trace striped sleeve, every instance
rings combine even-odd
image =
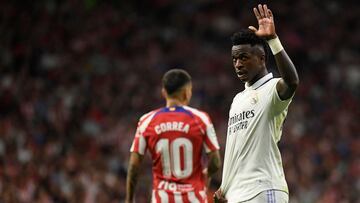
[[[147,147],[147,145],[146,140],[144,136],[144,132],[145,132],[147,127],[155,114],[155,112],[153,111],[141,117],[138,123],[138,125],[133,142],[131,147],[130,152],[135,152],[140,154],[143,155],[145,154]]]
[[[208,152],[219,150],[220,147],[219,146],[214,127],[210,118],[208,114],[206,113],[193,108],[187,107],[185,107],[189,110],[195,115],[200,118],[200,119],[205,127],[204,128],[203,133],[205,134],[204,145],[204,146],[206,153],[210,153]]]

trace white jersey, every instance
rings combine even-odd
[[[287,113],[288,106],[292,99],[284,100],[280,99],[276,89],[276,85],[280,78],[273,78],[273,74],[269,73],[251,86],[245,85],[245,90],[237,94],[234,99],[230,109],[223,171],[221,188],[224,193],[228,203],[235,203],[248,200],[265,190],[273,189],[284,191],[288,193],[288,189],[284,174],[280,152],[277,145],[281,137],[282,131],[282,126]]]

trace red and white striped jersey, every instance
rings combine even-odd
[[[153,169],[153,193],[152,202],[163,203],[167,202],[184,203],[190,202],[199,203],[206,202],[206,197],[205,180],[202,173],[201,157],[203,148],[207,153],[219,149],[219,146],[214,128],[210,118],[207,113],[198,110],[187,106],[177,106],[175,107],[167,107],[151,111],[140,118],[133,143],[130,151],[144,155],[147,149],[152,157]]]

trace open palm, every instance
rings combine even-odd
[[[258,8],[254,8],[254,13],[258,21],[259,28],[257,29],[253,26],[249,26],[249,30],[250,29],[255,32],[256,35],[263,38],[268,39],[276,38],[276,35],[274,22],[273,15],[270,9],[267,8],[267,5],[260,5],[259,3]]]

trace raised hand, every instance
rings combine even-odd
[[[275,30],[273,15],[270,9],[268,9],[266,4],[264,5],[259,4],[258,7],[259,8],[253,8],[254,13],[258,21],[258,24],[259,28],[257,29],[253,26],[249,26],[249,29],[253,31],[254,31],[257,36],[267,39],[267,40],[272,39],[277,37]]]

